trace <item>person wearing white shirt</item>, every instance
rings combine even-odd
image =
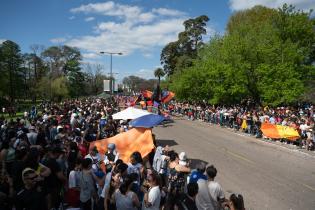
[[[160,208],[161,195],[160,184],[160,179],[159,175],[155,172],[151,173],[153,174],[148,175],[148,180],[150,187],[148,191],[147,192],[144,188],[143,191],[145,192],[143,205],[142,209],[145,210],[159,210]]]

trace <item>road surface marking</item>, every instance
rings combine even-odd
[[[254,164],[254,162],[248,159],[241,155],[235,153],[228,150],[227,149],[227,153],[235,157],[240,159],[249,163]]]
[[[306,184],[302,183],[299,184],[301,184],[305,187],[313,191],[315,191],[315,188],[312,187]]]

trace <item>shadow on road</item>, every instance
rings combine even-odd
[[[163,124],[165,125],[160,125],[160,127],[172,127],[174,125],[172,124]]]
[[[163,121],[160,125],[160,127],[168,127],[173,126],[174,120],[170,119]]]
[[[208,162],[203,160],[197,159],[189,159],[190,161],[190,167],[194,169],[195,167],[196,169],[196,167],[199,163],[203,163],[207,165],[208,165]]]
[[[165,147],[164,146],[168,145],[169,146],[174,146],[179,144],[177,142],[173,140],[163,139],[158,139],[156,140],[157,144],[157,145],[161,146]]]

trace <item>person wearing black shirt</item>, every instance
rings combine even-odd
[[[23,170],[22,175],[24,186],[17,194],[16,196],[16,200],[15,204],[16,210],[47,210],[47,207],[45,201],[45,196],[41,189],[37,184],[37,183],[40,179],[40,178],[33,169],[29,168],[27,168]]]
[[[56,159],[57,159],[62,152],[61,148],[57,147],[53,147],[52,149],[51,147],[49,152],[48,150],[48,159],[47,159],[42,163],[46,166],[51,170],[51,174],[45,180],[48,193],[49,194],[48,205],[49,208],[58,208],[60,203],[60,199],[59,195],[63,185],[67,180]]]
[[[187,194],[184,194],[182,198],[181,198],[179,203],[178,204],[178,209],[181,210],[198,210],[197,206],[196,205],[195,199],[197,194],[198,194],[198,184],[196,183],[189,183],[187,186]]]

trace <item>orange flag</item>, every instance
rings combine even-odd
[[[297,140],[299,137],[300,139],[299,133],[293,128],[288,126],[276,125],[268,123],[262,123],[261,129],[263,133],[266,137],[273,138],[277,139],[284,138],[291,140]]]
[[[148,90],[143,90],[145,91],[141,91],[142,94],[144,98],[152,98],[153,93],[152,92]]]
[[[154,147],[152,136],[152,132],[151,129],[139,128],[133,128],[133,129],[110,138],[105,139],[96,141],[90,143],[90,148],[96,146],[100,154],[104,155],[107,150],[107,145],[110,143],[114,143],[116,146],[116,150],[120,153],[119,158],[123,160],[125,162],[129,162],[130,155],[134,152],[137,151],[141,153],[142,157],[146,156],[151,152]]]
[[[164,98],[162,100],[163,103],[166,103],[170,101],[171,99],[172,101],[172,99],[175,95],[176,94],[170,91],[168,91],[168,95]]]

